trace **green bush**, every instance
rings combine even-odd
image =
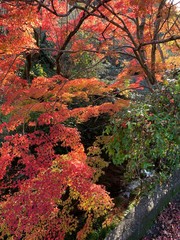
[[[99,61],[97,57],[94,56],[94,54],[89,54],[91,53],[83,52],[85,53],[80,53],[73,62],[71,68],[71,77],[75,78],[74,79],[78,77],[79,78],[86,78],[97,77],[97,74],[100,69],[101,67],[102,69],[102,64],[97,62]]]
[[[166,85],[162,85],[155,89],[154,92],[147,95],[144,100],[132,102],[129,108],[122,111],[115,115],[111,121],[110,125],[105,128],[104,135],[109,139],[105,143],[104,148],[115,165],[124,165],[126,169],[125,178],[129,181],[136,179],[151,179],[151,182],[158,179],[161,180],[165,179],[173,170],[179,166],[179,121],[178,123],[179,116],[179,88],[178,81],[174,80]]]

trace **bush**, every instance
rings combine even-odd
[[[178,122],[179,100],[178,92],[179,92],[178,80],[174,80],[166,85],[162,85],[155,89],[153,93],[148,94],[143,101],[135,101],[131,103],[130,107],[118,113],[112,118],[111,123],[104,132],[104,136],[106,139],[104,148],[112,160],[115,165],[125,165],[126,169],[125,178],[129,181],[136,179],[146,179],[151,179],[151,183],[158,179],[161,180],[165,178],[178,166],[179,162],[178,152],[179,150],[178,144],[179,140],[178,136],[179,128]]]

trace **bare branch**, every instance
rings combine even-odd
[[[148,42],[141,43],[138,48],[142,48],[140,47],[145,46],[155,44],[165,43],[173,41],[180,40],[180,35],[175,35],[168,38],[164,39],[153,40]]]

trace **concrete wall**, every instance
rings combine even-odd
[[[147,230],[150,228],[157,216],[168,203],[171,200],[173,196],[180,192],[180,170],[175,172],[168,182],[162,186],[158,186],[150,196],[144,197],[140,200],[139,204],[130,211],[130,212],[120,223],[106,238],[105,240],[139,240],[145,235]]]

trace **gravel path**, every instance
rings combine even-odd
[[[169,203],[169,204],[159,216],[153,227],[147,232],[147,236],[142,239],[145,240],[180,240],[180,195],[179,193],[171,203]]]

